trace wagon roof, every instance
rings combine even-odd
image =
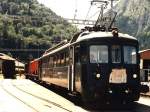
[[[43,58],[51,54],[53,54],[68,47],[70,46],[70,43],[68,43],[58,48],[53,50],[48,53],[45,54],[40,58],[39,59]]]

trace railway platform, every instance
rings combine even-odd
[[[77,112],[81,111],[83,112],[87,110],[82,109],[82,108],[75,105],[71,102],[59,95],[37,84],[29,80],[25,79],[13,79],[15,80],[9,79],[1,79],[0,82],[0,112]]]

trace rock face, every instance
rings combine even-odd
[[[141,48],[146,48],[150,47],[150,46],[147,46],[148,42],[147,44],[148,40],[150,43],[150,0],[120,0],[120,2],[116,5],[115,10],[117,11],[118,15],[116,21],[116,26],[119,27],[120,31],[124,33],[127,33],[134,36],[138,38],[141,44]]]

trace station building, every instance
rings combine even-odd
[[[3,61],[8,60],[13,60],[15,63],[15,68],[17,73],[21,71],[23,72],[25,67],[25,64],[20,62],[14,58],[11,57],[3,53],[0,53],[0,74],[2,74],[2,65]]]
[[[140,62],[140,70],[141,80],[144,81],[150,81],[150,49],[145,49],[147,50],[143,50],[139,52],[140,54],[140,59],[141,57]]]

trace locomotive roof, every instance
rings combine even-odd
[[[89,39],[96,38],[100,38],[104,37],[109,38],[115,38],[113,35],[112,32],[104,32],[98,31],[100,32],[84,32],[80,34],[76,41],[77,42]],[[137,40],[136,38],[127,34],[119,33],[118,32],[118,37],[115,37],[118,38],[123,38]]]
[[[118,32],[118,37],[114,37],[112,33],[113,32],[83,32],[82,34],[81,32],[79,36],[78,34],[76,41],[75,41],[72,43],[71,42],[67,43],[64,45],[50,51],[51,52],[46,53],[41,57],[39,59],[43,58],[51,54],[56,53],[56,52],[64,49],[70,46],[71,44],[78,43],[78,42],[94,38],[104,38],[102,37],[107,38],[125,38],[134,40],[138,40],[136,38],[127,34],[119,33]]]
[[[3,53],[0,53],[0,59],[5,60],[15,60],[15,59]]]

